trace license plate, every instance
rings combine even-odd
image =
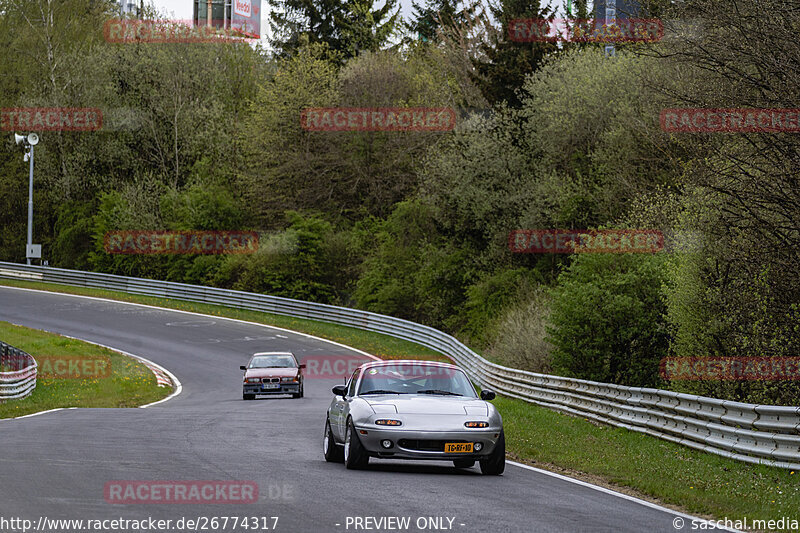
[[[264,389],[276,389],[280,388],[280,384],[278,383],[264,383],[263,386]]]
[[[473,453],[473,443],[445,443],[445,453]]]

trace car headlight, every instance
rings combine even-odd
[[[298,377],[294,376],[296,377],[283,377],[281,378],[281,382],[296,382],[298,381]]]
[[[402,422],[398,420],[390,419],[380,419],[375,421],[376,426],[377,425],[390,426],[401,426]]]
[[[480,421],[469,421],[464,423],[464,426],[468,428],[485,428],[489,426],[488,422]]]
[[[252,377],[248,377],[250,378],[245,378],[245,383],[259,383],[261,379],[262,378]]]

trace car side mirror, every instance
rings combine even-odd
[[[480,398],[483,400],[488,401],[495,399],[496,395],[497,394],[493,391],[488,389],[483,389],[480,394]]]
[[[304,369],[308,366],[305,364],[300,364],[299,367],[300,369]]]
[[[243,365],[241,365],[240,368],[240,370],[247,370],[247,367]]]
[[[339,396],[346,397],[347,389],[347,387],[343,385],[339,385],[332,388],[332,392],[337,396]]]

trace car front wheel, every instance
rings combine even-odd
[[[483,475],[499,475],[504,472],[505,462],[505,443],[504,434],[501,430],[500,436],[496,444],[494,449],[488,458],[480,461],[480,468]]]
[[[327,462],[343,462],[343,452],[342,447],[336,444],[332,432],[329,421],[326,416],[325,432],[324,434],[323,447],[324,455]]]
[[[346,469],[359,469],[365,467],[369,461],[369,457],[366,452],[357,435],[352,420],[349,418],[346,432],[344,450],[344,458]]]
[[[243,400],[254,400],[255,398],[255,394],[249,394],[243,393]]]

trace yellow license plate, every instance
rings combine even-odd
[[[445,453],[473,453],[473,443],[445,443]]]

